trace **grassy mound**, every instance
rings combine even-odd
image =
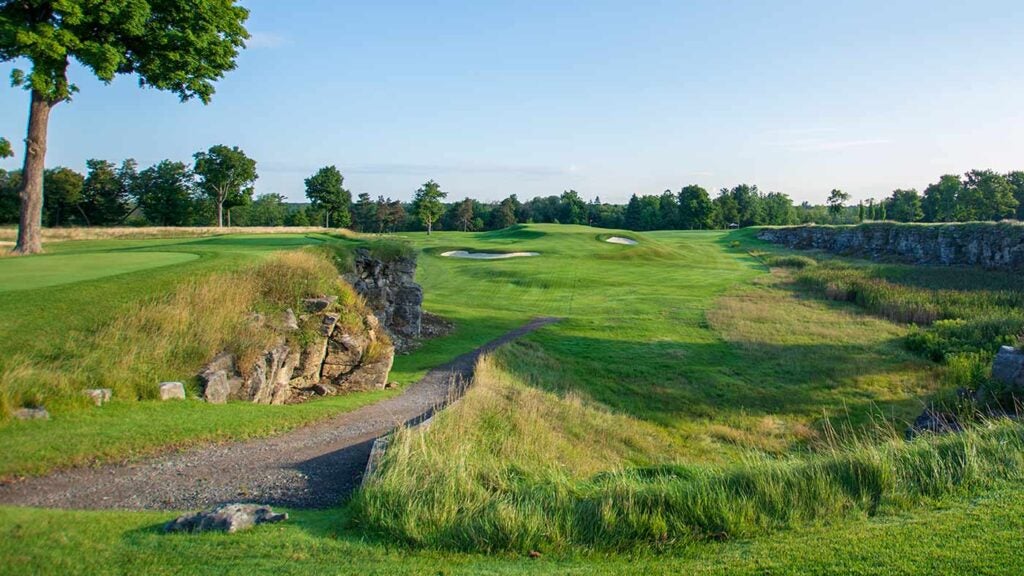
[[[302,250],[275,254],[250,267],[186,280],[169,293],[140,303],[132,311],[95,328],[91,336],[64,350],[60,358],[46,360],[23,355],[9,355],[0,360],[0,414],[22,405],[44,405],[49,408],[81,406],[85,403],[81,391],[86,388],[111,388],[117,400],[141,400],[155,397],[159,380],[190,379],[204,362],[219,352],[226,350],[236,354],[244,367],[280,336],[275,328],[285,309],[300,310],[302,298],[326,294],[339,294],[342,309],[361,305],[349,287],[337,279],[338,272],[332,262],[319,251]],[[265,322],[254,321],[253,314],[263,315]]]
[[[354,521],[384,537],[415,546],[484,552],[564,549],[572,547],[605,550],[673,546],[697,541],[742,538],[808,523],[899,510],[913,504],[977,490],[1024,477],[1024,429],[1014,424],[995,425],[964,434],[905,443],[890,433],[890,442],[846,442],[818,455],[783,458],[752,457],[729,465],[656,465],[660,431],[641,421],[607,412],[572,395],[561,396],[532,389],[505,370],[500,357],[481,361],[475,385],[463,400],[443,413],[428,430],[399,433],[376,475],[357,496],[353,505]]]

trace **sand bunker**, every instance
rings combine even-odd
[[[461,251],[450,251],[442,253],[441,256],[459,258],[470,259],[491,260],[523,257],[540,256],[539,252],[523,252],[501,253],[484,253]]]
[[[634,245],[638,244],[637,241],[628,238],[613,236],[605,240],[606,242],[615,244],[628,245]]]

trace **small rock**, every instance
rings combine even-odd
[[[13,416],[19,420],[49,420],[49,412],[44,408],[38,407],[40,408],[21,408],[13,412]]]
[[[326,296],[322,297],[304,299],[303,304],[307,312],[313,313],[322,312],[332,305],[337,301],[337,296]]]
[[[185,399],[185,391],[183,383],[179,382],[164,382],[159,385],[160,399],[164,401],[174,399]]]
[[[218,531],[233,533],[248,529],[258,524],[282,522],[288,519],[288,513],[276,513],[268,506],[252,504],[234,504],[222,505],[207,511],[183,515],[165,524],[165,532],[195,532]]]
[[[367,314],[364,319],[365,326],[368,330],[373,331],[377,329],[380,324],[380,321],[376,315],[372,314]]]
[[[993,364],[992,371],[993,378],[1012,388],[1019,388],[1024,387],[1024,352],[1009,346],[1003,346],[999,351]]]
[[[90,398],[96,406],[100,406],[111,400],[112,394],[112,389],[88,389],[84,390],[84,394]]]
[[[322,396],[331,396],[337,394],[338,388],[330,383],[322,382],[315,385],[312,389],[315,394]]]
[[[918,416],[910,427],[905,431],[906,440],[912,440],[923,433],[927,432],[939,434],[962,432],[963,428],[954,414],[936,412],[930,409],[925,409],[922,414]]]
[[[293,310],[289,308],[284,312],[283,327],[288,331],[298,331],[299,327],[298,320]]]
[[[385,384],[385,389],[394,389],[398,387],[400,385],[396,382],[394,381],[390,381]]]
[[[320,330],[321,335],[327,337],[331,336],[340,317],[338,314],[325,314],[323,318]]]

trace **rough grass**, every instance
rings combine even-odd
[[[531,389],[489,360],[484,360],[466,398],[438,417],[430,428],[397,434],[378,471],[353,502],[354,521],[385,538],[414,546],[484,552],[583,548],[595,550],[672,547],[701,541],[745,538],[813,522],[902,510],[923,502],[976,491],[1021,478],[1024,471],[1024,429],[1014,424],[1001,424],[963,434],[905,443],[890,431],[886,443],[847,441],[817,455],[781,459],[751,457],[728,466],[684,465],[634,466],[656,451],[659,435],[641,422],[590,406],[570,394],[564,397]]]

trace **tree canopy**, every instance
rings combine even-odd
[[[429,180],[420,188],[416,192],[413,203],[414,211],[416,215],[427,229],[428,236],[432,231],[433,225],[444,213],[444,207],[441,200],[448,195],[442,191],[438,183],[433,180]]]
[[[218,226],[222,227],[224,223],[223,213],[224,209],[244,205],[251,201],[254,189],[253,184],[258,177],[256,169],[256,161],[250,158],[239,148],[222,145],[215,145],[205,152],[199,152],[194,155],[195,161],[194,172],[198,179],[199,190],[216,203],[217,208]]]
[[[314,208],[325,210],[328,226],[345,227],[351,224],[350,206],[351,202],[351,193],[343,187],[344,177],[338,169],[332,165],[320,169],[313,175],[305,180],[306,196],[311,202]]]

